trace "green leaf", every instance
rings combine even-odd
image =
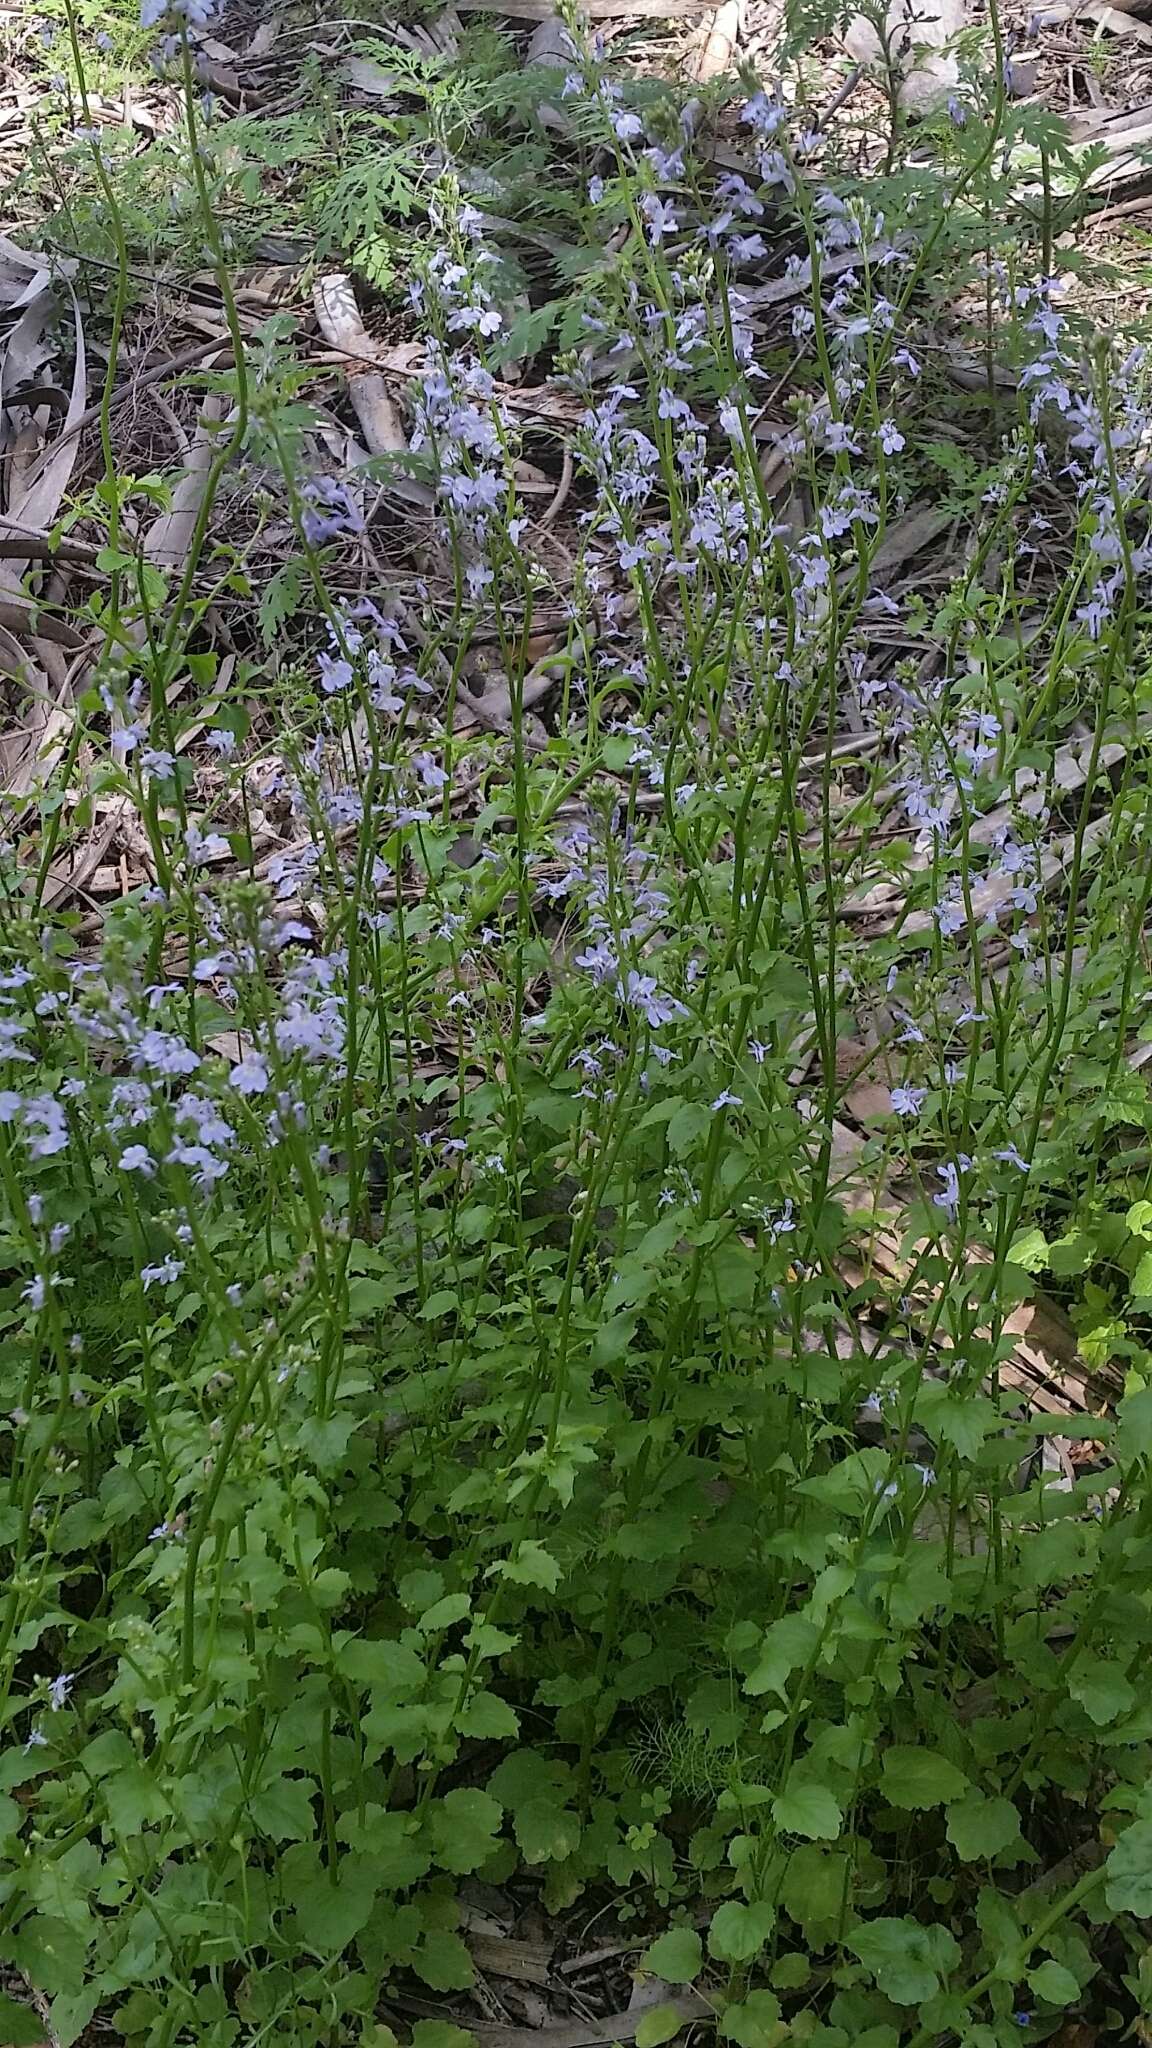
[[[573,1854],[580,1841],[581,1829],[578,1815],[563,1806],[558,1795],[551,1797],[544,1795],[530,1798],[516,1807],[513,1817],[513,1830],[526,1862],[531,1865],[564,1861]]]
[[[275,1841],[312,1839],[316,1824],[312,1803],[317,1787],[310,1778],[291,1778],[281,1776],[266,1785],[249,1801],[249,1810],[255,1825],[265,1834]]]
[[[496,1694],[483,1690],[472,1697],[456,1719],[456,1725],[462,1734],[481,1739],[515,1738],[519,1732],[519,1720],[514,1710]]]
[[[679,2031],[683,2023],[683,2016],[676,2004],[665,2002],[644,2012],[637,2025],[635,2036],[636,2048],[659,2048]]]
[[[7,2048],[36,2048],[36,2044],[44,2043],[47,2037],[44,2025],[31,2007],[6,1994],[0,1993],[0,2038]]]
[[[471,1601],[468,1595],[460,1593],[446,1595],[437,1601],[422,1614],[417,1625],[422,1634],[430,1634],[453,1626],[469,1616],[471,1612]]]
[[[438,1570],[420,1568],[406,1574],[399,1580],[396,1590],[401,1603],[410,1614],[424,1614],[444,1593],[444,1577]]]
[[[877,1918],[845,1936],[845,1944],[872,1973],[879,1989],[897,2004],[920,2004],[938,1992],[942,1974],[953,1967],[961,1954],[957,1944],[944,1927],[925,1927],[912,1919]]]
[[[987,1860],[999,1854],[1020,1838],[1019,1815],[1014,1805],[1007,1798],[985,1797],[971,1791],[963,1801],[948,1806],[947,1813],[947,1835],[963,1861]]]
[[[842,1853],[829,1851],[814,1844],[807,1844],[793,1851],[786,1867],[781,1892],[782,1901],[789,1916],[807,1931],[811,1939],[816,1940],[814,1931],[837,1921],[842,1913],[847,1875],[847,1860]]]
[[[499,1658],[517,1646],[520,1637],[508,1633],[485,1621],[474,1622],[464,1640],[465,1648],[476,1651],[481,1658]]]
[[[1142,1820],[1134,1823],[1120,1836],[1107,1859],[1105,1897],[1110,1910],[1130,1912],[1140,1918],[1152,1916],[1152,1821]]]
[[[670,1151],[678,1157],[684,1157],[692,1151],[698,1142],[712,1126],[712,1112],[702,1104],[682,1101],[668,1124],[668,1143]]]
[[[937,1409],[934,1420],[939,1436],[956,1450],[961,1459],[971,1461],[976,1456],[986,1440],[1001,1424],[1000,1411],[988,1397],[969,1392],[964,1396],[948,1400]]]
[[[529,1538],[521,1543],[514,1558],[503,1560],[498,1566],[491,1568],[513,1583],[539,1587],[554,1593],[560,1582],[561,1574],[560,1567],[543,1545]]]
[[[431,1730],[429,1710],[421,1705],[403,1705],[377,1696],[371,1711],[364,1717],[361,1724],[362,1732],[369,1743],[392,1749],[399,1762],[412,1762],[427,1747]]]
[[[433,1929],[426,1932],[412,1961],[412,1967],[430,1989],[442,1992],[467,1989],[475,1982],[475,1974],[471,1954],[462,1938],[451,1929]]]
[[[802,1988],[811,1980],[812,1966],[808,1957],[800,1952],[792,1951],[780,1956],[770,1971],[770,1979],[774,1988],[780,1990],[793,1990]]]
[[[839,1834],[843,1817],[842,1810],[833,1796],[825,1787],[805,1781],[790,1781],[784,1791],[773,1803],[773,1816],[778,1830],[812,1839],[835,1839]]]
[[[386,1810],[377,1804],[368,1804],[361,1813],[359,1808],[341,1816],[337,1830],[339,1839],[369,1856],[381,1889],[397,1891],[406,1889],[426,1874],[431,1864],[431,1855],[422,1838],[418,1819],[410,1812]]]
[[[103,1791],[111,1823],[121,1838],[133,1838],[148,1824],[167,1819],[170,1810],[163,1791],[145,1764],[135,1762],[118,1771],[105,1781]]]
[[[308,1417],[299,1425],[297,1436],[299,1444],[308,1454],[316,1468],[322,1472],[336,1472],[346,1467],[348,1443],[356,1426],[355,1416],[335,1416],[325,1420],[315,1417]]]
[[[1075,1231],[1049,1244],[1048,1263],[1051,1271],[1059,1277],[1066,1277],[1084,1272],[1094,1257],[1096,1248],[1093,1238],[1085,1232]]]
[[[360,1638],[345,1642],[336,1655],[336,1667],[346,1677],[398,1698],[406,1697],[422,1687],[428,1677],[425,1665],[412,1649],[395,1641]]]
[[[412,2048],[476,2048],[476,2037],[473,2033],[450,2022],[442,2020],[425,2019],[414,2022],[411,2031]]]
[[[669,1983],[691,1983],[700,1972],[703,1962],[703,1952],[701,1940],[695,1930],[687,1927],[676,1927],[670,1929],[652,1943],[641,1958],[641,1968],[654,1974]]]
[[[478,1788],[461,1787],[449,1791],[432,1809],[430,1827],[435,1859],[442,1868],[457,1874],[467,1874],[481,1867],[491,1856],[502,1817],[502,1810],[497,1800]]]
[[[774,2048],[774,2044],[787,2034],[781,2023],[781,2009],[778,2001],[771,1992],[761,1989],[750,1992],[743,2001],[727,2006],[721,2017],[718,2030],[721,2037],[735,2041],[739,2048]]]
[[[1105,1726],[1131,1711],[1136,1699],[1135,1689],[1117,1664],[1101,1659],[1077,1666],[1068,1682],[1069,1693],[1084,1709],[1091,1721],[1098,1727]]]
[[[1091,1414],[1074,1416],[1054,1413],[1042,1415],[1033,1414],[1018,1426],[1024,1436],[1056,1435],[1076,1440],[1110,1442],[1115,1434],[1114,1418]]]
[[[294,1885],[292,1891],[297,1927],[306,1946],[321,1955],[333,1957],[340,1954],[367,1922],[376,1900],[377,1881],[370,1859],[346,1856],[340,1864],[336,1883],[332,1883],[326,1870]]]
[[[806,1663],[810,1653],[819,1639],[819,1631],[813,1622],[798,1614],[783,1616],[765,1631],[759,1660],[744,1681],[744,1692],[755,1697],[770,1691],[787,1700],[786,1680],[794,1669]]]
[[[1131,1281],[1130,1294],[1133,1299],[1147,1302],[1152,1296],[1152,1250],[1144,1252],[1138,1262]]]
[[[1054,1960],[1048,1959],[1035,1969],[1029,1972],[1027,1981],[1037,1996],[1054,2005],[1062,2007],[1075,2003],[1080,1998],[1080,1986],[1075,1976],[1065,1967]]]
[[[725,1901],[717,1910],[712,1919],[708,1937],[708,1951],[717,1960],[743,1963],[754,1958],[770,1937],[775,1919],[774,1908],[767,1900],[746,1904],[736,1901]]]
[[[1036,1227],[1024,1230],[1013,1242],[1008,1253],[1009,1261],[1032,1274],[1048,1265],[1048,1245],[1042,1231]]]
[[[885,1751],[882,1762],[881,1789],[890,1804],[903,1810],[925,1810],[960,1799],[968,1788],[968,1781],[963,1772],[938,1752],[929,1749],[895,1745]]]
[[[487,1788],[505,1809],[518,1810],[532,1800],[541,1799],[553,1805],[563,1805],[575,1783],[574,1774],[566,1764],[533,1750],[520,1749],[508,1752],[489,1778]]]
[[[78,1996],[83,1992],[89,1936],[78,1928],[49,1915],[35,1914],[22,1922],[17,1933],[8,1937],[10,1948],[9,1958],[34,1984],[51,1986],[55,1992]],[[156,1952],[156,1944],[145,1930],[141,1951],[145,1968],[150,1968]],[[123,1950],[118,1960],[118,1967],[122,1966]]]
[[[51,2010],[52,2031],[57,2048],[72,2048],[86,2031],[101,2000],[101,1986],[99,1982],[85,1986],[80,1992],[70,1994],[59,1993],[52,1999]],[[21,2048],[21,2044],[15,2042],[5,2026],[0,2033],[0,2039],[13,2048]]]
[[[391,1307],[397,1298],[398,1283],[395,1276],[390,1280],[367,1277],[356,1277],[350,1281],[348,1289],[348,1319],[350,1324],[364,1321]]]
[[[298,609],[307,573],[305,563],[289,560],[264,583],[258,611],[260,629],[265,645],[270,646],[276,638],[280,629]]]
[[[1136,1391],[1121,1401],[1118,1409],[1119,1427],[1117,1450],[1123,1458],[1148,1457],[1152,1452],[1152,1388],[1144,1388]]]
[[[816,1500],[824,1510],[849,1518],[861,1518],[871,1515],[877,1495],[887,1481],[889,1470],[889,1454],[876,1446],[868,1446],[861,1450],[850,1452],[817,1476],[794,1482],[792,1490],[800,1496]]]

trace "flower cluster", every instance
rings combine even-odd
[[[497,334],[503,322],[487,279],[495,259],[483,244],[481,217],[470,207],[462,205],[437,217],[448,235],[448,246],[435,250],[413,295],[431,317],[434,330],[428,345],[429,366],[415,391],[412,448],[429,452],[434,464],[446,540],[461,556],[469,594],[476,599],[494,582],[493,543],[498,540],[517,546],[527,523],[516,499],[514,474],[515,442],[513,419],[498,399],[493,375],[473,352],[450,345],[450,338],[460,333],[482,343]]]

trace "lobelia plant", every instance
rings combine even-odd
[[[183,11],[170,9],[193,178],[236,358],[187,569],[160,588],[136,573],[104,402],[101,510],[115,563],[102,660],[62,770],[133,808],[156,881],[110,911],[93,947],[45,892],[61,813],[46,799],[41,857],[9,844],[0,864],[4,1395],[0,1956],[41,1995],[63,2048],[105,2007],[130,2042],[386,2041],[414,1980],[447,2016],[416,2021],[415,2048],[456,2048],[474,1975],[464,1911],[470,1879],[519,1888],[552,1916],[607,1908],[672,1994],[634,2026],[652,2048],[704,2011],[739,2048],[1006,2044],[1087,2006],[1114,2031],[1148,2008],[1141,1925],[1152,1912],[1147,1511],[1152,1429],[1147,1088],[1132,1058],[1147,1004],[1146,364],[1081,332],[1006,226],[985,263],[987,343],[1019,362],[1018,401],[963,480],[964,551],[926,593],[888,583],[929,465],[930,315],[957,215],[1003,204],[1008,121],[999,74],[982,135],[948,128],[941,168],[867,191],[811,167],[824,139],[761,89],[742,96],[748,175],[710,169],[692,110],[651,98],[582,38],[564,89],[597,264],[560,387],[577,407],[574,554],[552,549],[527,507],[518,417],[494,368],[504,327],[487,224],[446,169],[412,306],[425,364],[410,393],[411,461],[435,502],[422,552],[387,595],[351,586],[347,562],[372,522],[368,476],[304,470],[304,421],[272,333],[254,358],[238,319]],[[168,686],[201,648],[218,491],[259,460],[293,528],[299,626],[270,712],[217,702],[202,745]],[[1036,1449],[1078,1423],[1032,1412],[1021,1384],[1019,1313],[1046,1272],[1118,1403],[1079,1425],[1096,1454],[1055,1474]],[[532,725],[535,625],[559,616],[552,725]],[[508,697],[470,736],[470,656],[494,646]],[[787,405],[765,367],[764,308],[783,302],[794,368]],[[772,235],[792,244],[776,301],[754,281]],[[128,276],[114,174],[95,167]],[[275,855],[258,855],[255,818],[282,823]]]

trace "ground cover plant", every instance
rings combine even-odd
[[[777,71],[681,87],[570,17],[535,70],[513,69],[513,30],[357,29],[366,105],[354,120],[305,63],[306,108],[262,117],[213,93],[204,8],[161,14],[143,24],[46,17],[56,99],[30,170],[46,276],[9,299],[52,309],[15,393],[58,464],[95,350],[88,463],[38,500],[35,450],[9,456],[2,658],[29,729],[8,747],[0,992],[2,1234],[0,1920],[5,2040],[235,2043],[658,2045],[687,2029],[752,2048],[1146,2038],[1152,1837],[1148,1694],[1152,1365],[1149,662],[1148,363],[1137,340],[1099,332],[1066,237],[1093,169],[1046,112],[1011,101],[999,17],[970,39],[949,104],[914,129],[880,90],[863,125],[896,115],[867,180],[819,90],[823,21],[794,21]],[[120,445],[126,350],[151,265],[192,262],[216,324],[167,384],[180,459]],[[286,226],[314,234],[322,340],[334,256],[382,337],[306,362],[299,321],[246,283],[270,183]],[[171,126],[142,154],[98,109],[105,73],[157,36]]]

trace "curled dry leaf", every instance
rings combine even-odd
[[[966,0],[889,0],[882,35],[873,22],[861,15],[850,21],[844,35],[845,46],[855,61],[886,70],[891,67],[899,76],[898,99],[904,113],[919,115],[930,113],[946,103],[959,84],[959,67],[949,47],[967,22]]]
[[[721,4],[698,32],[697,47],[689,68],[692,77],[703,83],[727,73],[733,68],[742,33],[743,17],[742,0],[723,0]]]
[[[1150,11],[1148,0],[1057,0],[1057,4],[1045,8],[1039,17],[1039,26],[1044,27],[1076,19],[1093,22],[1101,29],[1120,36],[1128,36],[1145,43],[1152,42],[1152,31],[1146,19]],[[1144,110],[1125,110],[1124,118],[1130,120],[1133,112]],[[1074,134],[1079,122],[1072,124]]]
[[[536,68],[558,72],[568,69],[576,55],[576,48],[568,29],[559,15],[549,14],[537,25],[528,41],[524,62],[526,72]],[[542,97],[536,104],[535,111],[541,126],[553,133],[570,133],[570,124],[564,112]]]
[[[46,254],[22,250],[6,236],[0,234],[0,306],[7,312],[16,312],[40,297],[48,288],[52,280],[53,262]],[[62,275],[75,266],[59,266]]]
[[[495,662],[478,656],[471,671],[479,688],[472,688],[462,680],[457,693],[456,726],[474,721],[503,736],[512,736],[516,729],[517,707],[514,703],[508,678]],[[540,752],[547,743],[547,733],[540,720],[532,715],[531,707],[542,700],[558,683],[559,656],[545,656],[525,674],[520,692],[521,730],[525,749],[530,752]]]
[[[200,511],[227,404],[222,395],[212,393],[204,403],[194,438],[187,454],[184,470],[172,492],[170,507],[158,516],[149,531],[144,548],[145,557],[156,567],[163,570],[176,570],[185,562]]]
[[[633,2042],[644,2015],[643,2009],[630,2010],[595,2018],[554,2022],[538,2028],[520,2028],[475,2022],[470,2028],[482,2048],[600,2048],[600,2044]],[[689,1988],[664,1999],[662,2003],[675,2007],[682,2024],[714,2017],[713,2009],[702,1995]]]
[[[346,370],[349,395],[371,455],[406,452],[407,442],[401,422],[382,375],[370,367],[376,352],[360,318],[352,283],[347,274],[332,272],[317,280],[314,290],[314,307],[320,331],[329,345],[356,359]]]
[[[275,45],[280,33],[282,22],[280,16],[271,16],[262,21],[255,30],[243,54],[247,61],[257,61],[269,55]]]
[[[70,692],[64,689],[69,703],[62,707],[47,675],[9,631],[0,627],[0,672],[11,679],[23,701],[21,722],[0,737],[0,776],[3,782],[3,794],[22,803],[39,781],[47,779],[62,755],[71,722]]]
[[[87,835],[66,851],[49,869],[41,900],[45,907],[60,903],[88,888],[114,839],[118,837],[129,808],[129,798],[119,795],[102,815],[97,817]]]
[[[0,371],[0,390],[6,409],[14,405],[34,406],[37,401],[27,390],[34,385],[46,391],[50,378],[49,365],[56,352],[56,347],[50,336],[53,314],[51,294],[45,291],[23,308],[15,324],[8,330]]]
[[[581,12],[591,19],[676,17],[680,15],[709,12],[708,0],[585,0]],[[512,19],[541,21],[554,11],[550,0],[457,0],[458,11],[494,13]]]
[[[1139,19],[1135,14],[1105,0],[1081,0],[1074,11],[1080,18],[1092,21],[1101,29],[1115,35],[1130,37],[1146,45],[1152,45],[1152,26],[1145,20]]]
[[[935,541],[953,522],[953,515],[926,504],[915,507],[888,527],[870,562],[870,585],[876,587],[891,579],[903,566]]]
[[[397,75],[388,72],[374,59],[353,54],[345,59],[339,68],[339,75],[342,81],[352,89],[375,99],[389,99],[395,96],[398,84]]]
[[[74,321],[74,349],[72,382],[65,412],[53,444],[47,453],[39,452],[18,489],[10,489],[5,509],[12,523],[46,531],[54,524],[64,500],[78,451],[77,425],[83,415],[87,390],[86,351],[84,329],[77,298],[69,285]],[[0,590],[19,593],[28,561],[17,558],[9,560],[0,571]],[[8,341],[16,342],[27,320],[37,320],[48,311],[48,301],[43,297],[28,307]],[[26,353],[18,358],[15,368],[39,355],[39,346],[28,332],[20,345]],[[9,365],[6,358],[0,380],[6,404],[10,395]]]
[[[753,288],[743,295],[745,305],[750,308],[758,308],[786,303],[797,298],[805,298],[812,289],[811,261],[806,259],[785,275]],[[908,239],[897,232],[889,245],[878,242],[864,246],[838,250],[821,261],[821,276],[824,281],[865,264],[872,265],[882,259],[888,246],[903,247]]]
[[[74,291],[68,282],[74,318],[73,374],[70,394],[54,410],[60,429],[45,452],[37,398],[55,393],[55,386],[45,381],[45,366],[55,350],[49,338],[52,307],[51,280],[41,258],[24,257],[0,236],[0,294],[19,315],[8,336],[0,377],[8,449],[6,511],[12,523],[0,559],[0,597],[6,622],[0,630],[0,662],[22,698],[21,723],[0,742],[0,761],[6,793],[21,802],[50,775],[64,753],[72,717],[72,672],[58,655],[62,635],[44,622],[42,649],[34,636],[41,628],[34,603],[22,585],[32,562],[44,559],[44,550],[35,544],[25,555],[17,537],[25,525],[38,537],[54,524],[63,502],[77,452],[76,425],[83,412],[86,393],[86,355],[83,323]],[[30,424],[17,429],[12,414],[17,410]]]

